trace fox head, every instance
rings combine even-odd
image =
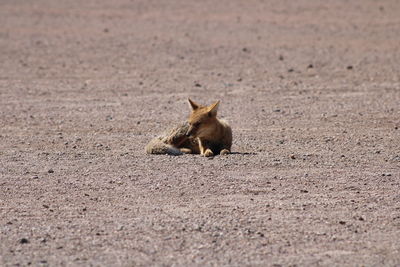
[[[190,115],[188,120],[189,124],[189,128],[185,135],[188,136],[201,137],[202,134],[206,134],[206,131],[211,128],[212,124],[215,122],[218,108],[220,101],[214,103],[209,106],[203,106],[196,103],[189,98],[188,101],[192,111]]]

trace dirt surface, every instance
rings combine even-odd
[[[297,265],[400,266],[400,2],[396,0],[380,1],[361,0],[349,1],[97,1],[38,0],[26,1],[2,0],[0,6],[0,266],[26,265],[177,266],[282,266]],[[233,129],[233,154],[209,159],[197,155],[171,156],[145,155],[144,148],[148,141],[166,128],[186,119],[189,113],[187,96],[205,105],[221,99],[220,116],[229,121]]]

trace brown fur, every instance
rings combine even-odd
[[[201,106],[189,99],[189,102],[192,112],[189,117],[188,121],[180,125],[158,137],[153,139],[146,147],[146,152],[150,154],[162,154],[179,155],[186,153],[200,154],[207,157],[219,154],[224,155],[230,153],[232,142],[232,132],[230,127],[225,121],[220,120],[216,117],[219,104],[219,100],[210,106]]]

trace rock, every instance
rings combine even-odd
[[[29,243],[29,240],[27,238],[23,238],[19,240],[20,245],[21,244],[25,244]]]

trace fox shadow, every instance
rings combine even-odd
[[[228,154],[235,155],[257,155],[257,153],[253,152],[231,152]]]

